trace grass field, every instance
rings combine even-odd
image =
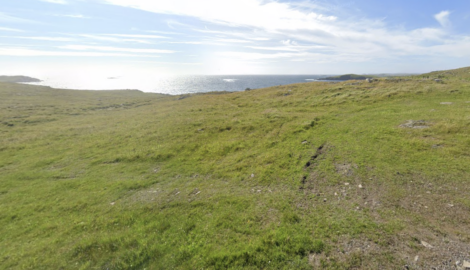
[[[0,82],[0,269],[406,269],[456,269],[470,259],[470,68],[394,79],[383,78],[371,83],[363,81],[303,83],[242,92],[171,96],[130,91],[75,91]]]

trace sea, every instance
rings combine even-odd
[[[102,77],[98,76],[93,77],[89,75],[83,77],[77,76],[66,78],[57,77],[45,78],[40,78],[42,81],[38,83],[29,83],[31,84],[49,86],[54,88],[84,90],[120,90],[124,89],[137,90],[145,92],[175,95],[210,92],[224,91],[233,92],[246,90],[247,88],[254,89],[297,83],[304,83],[313,82],[330,75],[217,75],[151,76],[146,75],[141,77],[131,76]]]

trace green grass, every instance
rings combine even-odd
[[[413,262],[415,256],[464,260],[444,252],[445,246],[439,244],[442,238],[468,249],[470,237],[469,195],[470,163],[470,73],[468,68],[396,79],[382,79],[372,83],[362,82],[352,85],[341,83],[305,83],[235,93],[190,95],[185,98],[132,91],[74,91],[4,83],[0,84],[0,258],[1,269],[313,269],[402,269],[405,264],[418,269],[433,265],[432,259]],[[428,128],[418,129],[399,127],[408,120],[424,120]],[[428,251],[418,241],[427,241],[436,248]]]

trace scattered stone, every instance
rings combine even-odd
[[[407,122],[400,125],[398,126],[404,128],[422,129],[427,128],[429,127],[426,122],[425,120],[408,120]]]
[[[349,186],[349,183],[345,183],[345,186]]]
[[[454,207],[454,205],[449,203],[449,204],[446,205],[449,207]]]
[[[444,105],[451,105],[454,103],[452,102],[442,102],[439,104]]]
[[[306,141],[302,141],[302,144],[305,144],[309,142],[305,140]]]
[[[414,261],[417,262],[418,262],[419,258],[418,254],[416,257],[415,255]]]
[[[338,195],[335,191],[334,196],[338,196]]]
[[[360,184],[359,183],[358,188],[362,189],[364,187]]]
[[[115,205],[115,202],[111,202],[110,205]]]
[[[324,197],[323,202],[326,202],[328,200],[325,198]]]
[[[463,262],[462,266],[464,270],[469,270],[470,268],[470,262],[466,261],[463,261]]]
[[[175,196],[179,194],[180,194],[179,190],[175,195]]]
[[[424,241],[421,241],[421,243],[424,247],[432,249],[434,247],[428,243]]]
[[[336,171],[337,173],[342,175],[343,176],[351,176],[354,174],[354,170],[357,169],[358,166],[356,164],[348,163],[338,163],[336,164],[335,165]]]
[[[254,178],[256,176],[253,174],[251,174],[251,178]]]

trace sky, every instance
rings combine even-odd
[[[18,74],[44,76],[51,74],[87,72],[104,73],[111,75],[129,72],[152,74],[299,74],[388,73],[419,73],[470,66],[470,0],[443,1],[439,0],[327,0],[97,0],[0,0],[0,75]]]

